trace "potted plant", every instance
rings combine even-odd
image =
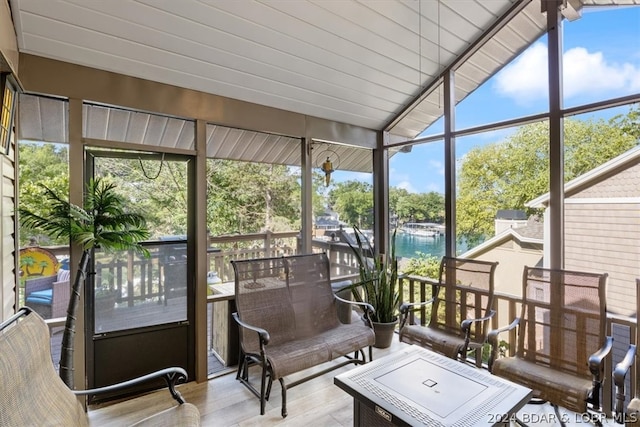
[[[73,346],[75,334],[75,324],[78,302],[93,250],[98,247],[106,252],[132,249],[146,256],[150,253],[140,245],[140,241],[148,238],[149,234],[144,217],[139,214],[126,211],[127,200],[115,191],[115,185],[96,178],[88,183],[82,207],[72,204],[43,184],[46,210],[40,215],[23,208],[19,210],[21,223],[26,227],[40,230],[56,238],[68,238],[72,244],[80,245],[83,250],[71,291],[62,341],[60,365],[60,376],[67,386],[73,389]]]
[[[369,240],[358,227],[354,226],[355,236],[357,247],[349,243],[358,264],[359,274],[359,281],[350,286],[354,299],[359,302],[365,302],[372,305],[375,311],[371,313],[365,313],[365,322],[369,322],[373,328],[376,336],[375,347],[384,348],[390,346],[398,319],[399,294],[398,289],[398,267],[395,255],[395,231],[394,231],[390,248],[391,254],[387,258],[383,255],[373,256],[372,247]]]

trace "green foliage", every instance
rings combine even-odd
[[[525,207],[525,203],[549,191],[549,159],[548,122],[525,124],[504,141],[472,149],[464,157],[459,167],[457,195],[457,237],[466,239],[471,248],[494,234],[494,220],[498,209],[514,209],[526,211],[528,215],[540,213]],[[637,135],[639,131],[637,112],[618,118],[612,122],[565,120],[565,180],[569,181],[635,146],[638,142]],[[627,127],[611,125],[616,122],[627,123]]]
[[[358,181],[337,182],[329,192],[329,203],[335,211],[339,213],[341,221],[354,224],[361,228],[370,229],[373,225],[373,188],[371,184]]]
[[[431,278],[438,280],[439,276],[439,270],[441,261],[438,257],[420,252],[418,252],[416,257],[410,258],[403,268],[403,272],[408,275],[414,275]]]
[[[57,194],[68,194],[69,189],[68,172],[68,150],[66,145],[60,144],[48,144],[24,142],[21,141],[19,147],[19,196],[20,206],[38,214],[44,214],[46,206],[42,199],[42,185],[45,185]],[[29,233],[25,231],[18,234],[20,246],[25,246],[33,236],[40,245],[68,245],[68,240],[53,238],[45,234],[39,234]]]
[[[339,213],[342,221],[355,224],[359,227],[369,229],[373,227],[373,189],[370,184],[357,181],[347,181],[342,183],[338,183],[329,191],[329,203],[335,211]],[[399,223],[412,222],[426,222],[443,223],[445,211],[444,200],[444,195],[435,192],[423,193],[410,193],[404,189],[389,187],[389,204],[390,216],[396,218]]]
[[[375,322],[388,323],[395,321],[398,315],[399,300],[398,283],[398,265],[395,253],[395,231],[392,239],[390,256],[386,259],[376,257],[372,260],[366,256],[372,246],[367,238],[358,227],[354,226],[357,248],[348,243],[358,262],[359,274],[359,281],[351,286],[352,293],[356,301],[370,303],[374,308],[375,312],[371,314],[371,320]]]
[[[208,161],[207,186],[208,203],[207,210],[207,222],[212,235],[236,233],[245,234],[267,230],[274,231],[288,231],[300,227],[300,191],[299,177],[285,166],[214,159]]]
[[[147,250],[140,246],[139,242],[149,237],[144,217],[136,213],[130,213],[125,210],[126,202],[122,196],[115,192],[115,185],[96,178],[88,184],[82,208],[73,204],[51,189],[43,185],[45,205],[44,213],[33,212],[24,206],[19,209],[21,224],[27,228],[39,230],[55,238],[65,239],[81,246],[85,251],[98,247],[106,251],[134,249],[141,253],[148,254]]]
[[[392,214],[395,215],[400,223],[413,222],[424,222],[443,223],[445,214],[444,195],[435,192],[423,193],[409,193],[406,189],[389,188],[389,208]]]
[[[187,233],[187,163],[182,161],[154,160],[143,160],[136,158],[121,158],[101,157],[96,160],[96,176],[100,176],[117,185],[119,191],[138,212],[144,212],[147,223],[153,237],[157,237],[169,235],[183,235]]]
[[[73,389],[73,360],[76,313],[77,313],[82,285],[86,276],[92,249],[99,247],[106,252],[132,249],[149,257],[149,252],[140,245],[140,241],[148,238],[149,234],[144,217],[138,214],[126,211],[127,200],[115,191],[115,185],[99,179],[89,181],[86,190],[82,207],[72,204],[65,198],[43,184],[45,205],[44,213],[33,212],[23,206],[19,210],[21,224],[26,228],[37,229],[56,238],[64,238],[83,247],[83,252],[74,281],[68,305],[66,322],[61,344],[60,376],[67,386]]]

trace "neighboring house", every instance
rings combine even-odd
[[[315,219],[314,224],[315,228],[320,229],[332,229],[334,230],[340,227],[339,215],[337,212],[330,210],[325,210],[321,215],[317,215]]]
[[[313,234],[314,238],[329,240],[333,240],[340,234],[336,231],[344,224],[340,222],[338,213],[327,208],[322,214],[315,216],[313,227]]]
[[[543,258],[544,231],[543,224],[532,217],[524,227],[507,228],[495,236],[470,250],[460,255],[461,257],[482,260],[499,262],[495,272],[495,289],[496,293],[508,294],[520,298],[522,291],[522,275],[525,266],[542,266]],[[500,315],[498,321],[501,326],[507,324],[512,320],[508,311],[508,307],[502,307],[497,308]]]
[[[636,313],[636,278],[640,277],[640,145],[569,182],[565,186],[565,205],[564,209],[565,227],[565,269],[608,273],[607,311],[626,315]],[[545,208],[545,219],[548,214],[549,192],[529,202],[527,206],[534,208]],[[550,236],[549,229],[545,226],[544,238],[545,248],[549,248]],[[549,258],[545,252],[545,260]]]
[[[514,295],[520,298],[522,287],[522,273],[525,266],[542,266],[543,260],[544,226],[533,216],[528,221],[524,227],[507,228],[492,238],[460,255],[460,257],[474,259],[499,262],[495,275],[495,291]]]
[[[495,235],[499,234],[508,228],[514,228],[523,227],[527,225],[528,219],[525,212],[521,210],[498,210],[494,223]]]

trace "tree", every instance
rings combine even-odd
[[[512,135],[502,142],[474,148],[467,153],[459,165],[458,183],[457,214],[456,218],[458,238],[465,238],[469,247],[476,245],[488,236],[494,235],[494,220],[498,209],[510,209],[525,210],[529,215],[537,212],[525,207],[525,203],[549,191],[549,165],[548,122],[541,122],[522,126]],[[587,121],[565,120],[565,182],[573,179],[635,146],[638,142],[637,135],[613,123],[628,120],[637,124],[637,114],[634,122],[631,115],[608,123],[603,120]],[[629,125],[626,129],[640,129]]]
[[[252,233],[265,230],[280,231],[300,228],[300,189],[299,178],[286,166],[214,159],[209,161],[207,177],[208,211],[207,215],[209,227],[212,234],[227,234],[231,232],[243,233]]]
[[[98,247],[105,251],[127,250],[132,249],[148,256],[148,251],[138,243],[149,237],[144,216],[126,211],[127,201],[115,191],[115,185],[97,179],[89,182],[84,198],[83,207],[76,206],[43,184],[45,201],[48,201],[45,214],[39,214],[22,207],[19,209],[21,223],[27,228],[38,229],[56,238],[64,238],[73,243],[81,246],[83,251],[71,292],[63,336],[60,364],[60,377],[69,387],[73,389],[73,346],[76,316],[82,283],[85,279],[92,251]]]
[[[444,223],[444,195],[436,192],[422,193],[409,193],[407,190],[390,187],[389,192],[389,205],[390,213],[398,218],[398,223],[415,222],[425,222]]]
[[[37,213],[44,213],[46,208],[41,199],[41,186],[45,185],[58,194],[67,194],[69,189],[68,170],[68,149],[64,144],[32,143],[21,141],[19,147],[19,196],[20,206]],[[43,235],[32,235],[21,230],[19,234],[19,241],[21,246],[27,245],[32,236],[42,245],[68,244],[68,242],[61,239],[53,239],[49,236]]]
[[[371,184],[359,181],[352,180],[343,182],[336,183],[329,193],[329,202],[333,209],[340,214],[340,219],[346,223],[356,225],[360,228],[369,229],[373,227],[373,189]]]

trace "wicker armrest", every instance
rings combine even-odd
[[[236,311],[232,315],[234,319],[238,324],[240,326],[255,332],[258,334],[262,346],[268,344],[270,340],[270,336],[268,331],[262,328],[257,327],[246,323],[240,320]]]
[[[73,390],[74,394],[79,395],[101,394],[118,390],[139,384],[147,382],[153,379],[160,378],[164,379],[171,394],[174,399],[181,404],[186,403],[180,394],[175,388],[176,385],[187,381],[187,373],[183,368],[177,367],[172,367],[164,369],[133,379],[108,386],[93,389],[83,390]]]
[[[42,277],[32,278],[25,280],[25,295],[29,296],[28,295],[33,292],[44,290],[52,288],[53,283],[57,280],[57,275],[54,275]]]
[[[624,358],[615,367],[613,373],[613,378],[616,390],[615,413],[618,414],[622,414],[626,411],[624,407],[626,398],[625,385],[625,378],[630,369],[633,364],[636,357],[636,353],[637,349],[636,345],[631,344],[628,349]]]
[[[67,280],[63,281],[59,281],[53,282],[52,287],[53,291],[52,296],[51,318],[65,317],[66,315],[71,292],[70,282]]]

